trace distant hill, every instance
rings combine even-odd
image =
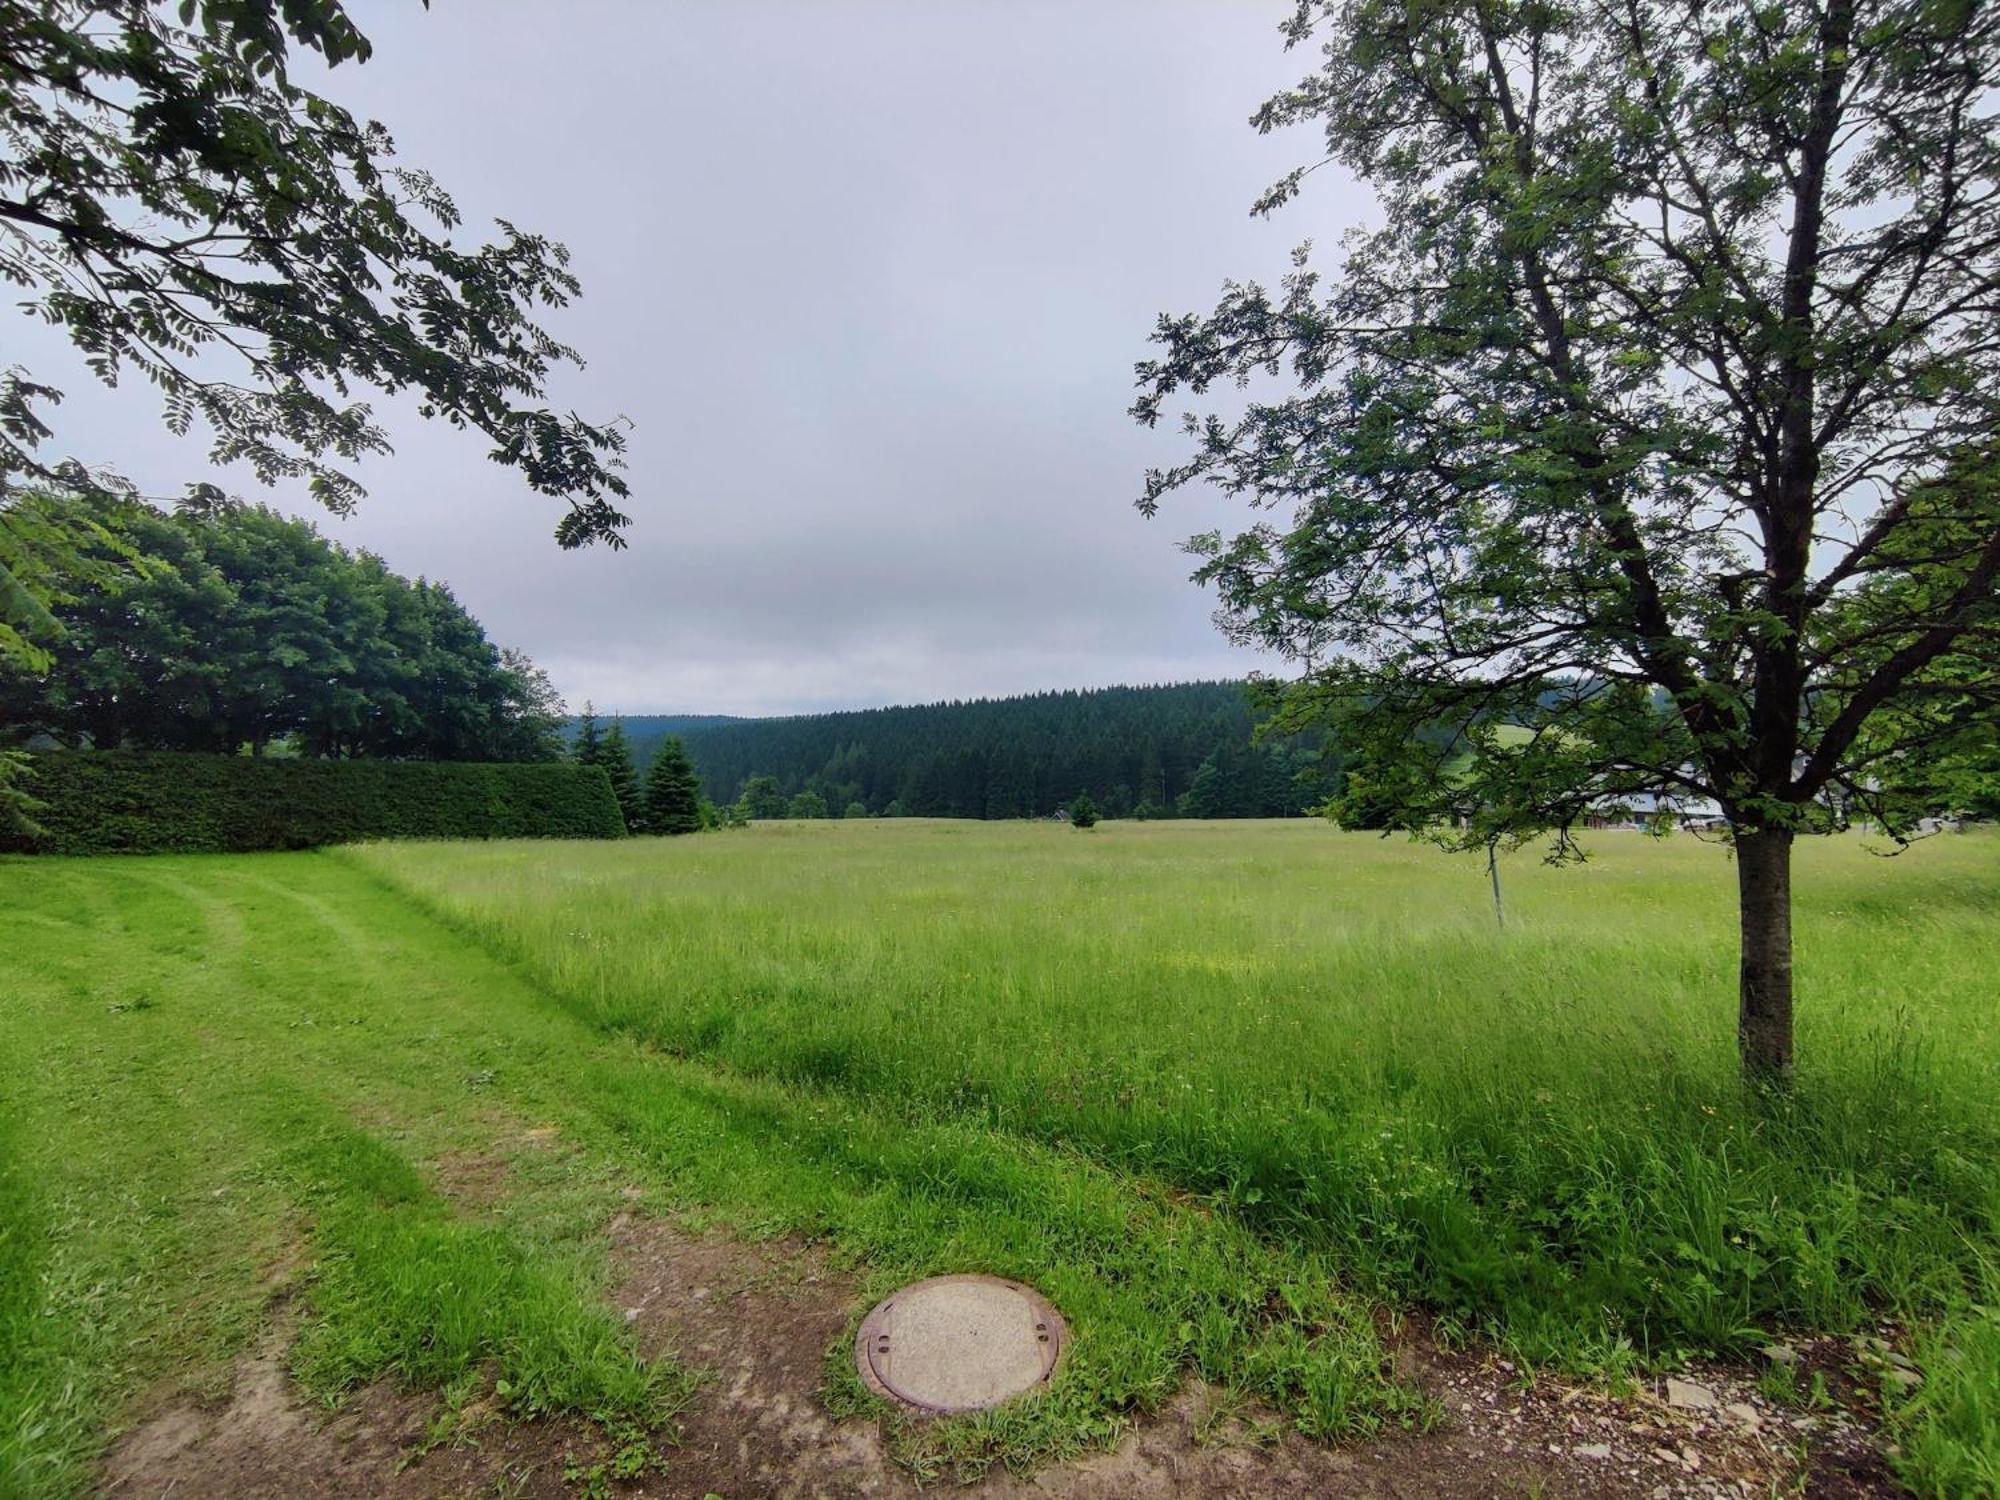
[[[671,735],[684,735],[711,727],[752,722],[735,716],[691,714],[681,715],[619,715],[599,714],[600,727],[607,727],[614,716],[620,718],[634,749],[635,760],[642,767],[650,761],[660,741]],[[563,731],[566,740],[573,740],[580,720],[574,716],[566,721]]]
[[[766,719],[733,719],[723,716],[631,716],[624,721],[643,764],[666,733],[682,735],[711,800],[734,802],[751,777],[772,777],[783,798],[814,792],[836,817],[856,803],[868,813],[993,818],[1047,815],[1084,790],[1111,816],[1146,814],[1214,817],[1295,815],[1330,794],[1318,745],[1299,741],[1252,745],[1253,714],[1242,682],[1206,681],[1163,686],[1103,688]]]

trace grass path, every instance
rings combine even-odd
[[[311,1260],[318,1313],[294,1352],[300,1371],[325,1393],[389,1369],[438,1386],[464,1380],[489,1357],[515,1377],[519,1407],[583,1410],[615,1421],[657,1422],[670,1410],[674,1372],[641,1369],[589,1293],[603,1185],[547,1183],[504,1228],[459,1221],[415,1168],[455,1150],[485,1150],[506,1127],[467,1084],[493,1049],[466,974],[425,964],[425,925],[379,899],[358,910],[381,936],[309,907],[327,874],[336,900],[353,881],[305,857],[272,866],[195,860],[34,865],[30,890],[10,889],[0,924],[22,977],[3,1036],[10,1213],[0,1254],[18,1333],[0,1370],[0,1491],[53,1492],[79,1487],[102,1422],[135,1393],[211,1390],[260,1329],[272,1291],[294,1259]]]
[[[663,1056],[574,1016],[512,969],[351,864],[323,855],[0,863],[0,946],[11,958],[0,1051],[0,1495],[84,1492],[100,1445],[146,1401],[216,1387],[234,1355],[258,1342],[276,1285],[304,1292],[293,1372],[325,1396],[385,1374],[467,1401],[496,1391],[512,1411],[572,1411],[618,1430],[661,1430],[687,1383],[678,1369],[641,1363],[601,1301],[606,1223],[635,1185],[656,1209],[697,1208],[749,1232],[819,1234],[866,1264],[869,1290],[968,1264],[1038,1282],[1066,1309],[1077,1342],[1049,1396],[994,1416],[905,1430],[904,1455],[928,1466],[1042,1458],[1112,1438],[1124,1412],[1157,1404],[1188,1369],[1289,1411],[1307,1431],[1334,1437],[1425,1414],[1389,1377],[1367,1306],[1338,1292],[1325,1256],[1266,1243],[1246,1227],[1059,1149],[949,1119],[914,1125],[837,1095],[730,1076]],[[509,1189],[490,1204],[453,1201],[453,1163],[500,1157]],[[864,1406],[858,1383],[836,1376],[836,1402]]]

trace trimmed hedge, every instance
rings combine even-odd
[[[375,838],[619,837],[625,829],[608,776],[602,767],[557,763],[455,763],[414,761],[269,759],[170,752],[78,752],[35,754],[26,789],[46,806],[34,815],[44,835],[0,844],[19,852],[77,855],[114,853],[221,852],[293,849]]]

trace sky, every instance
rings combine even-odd
[[[1240,502],[1186,494],[1148,521],[1133,508],[1145,469],[1182,456],[1180,436],[1132,423],[1133,372],[1158,313],[1207,310],[1228,278],[1274,282],[1301,239],[1330,251],[1372,200],[1330,168],[1311,177],[1306,197],[1267,220],[1247,212],[1265,185],[1316,154],[1310,132],[1260,138],[1247,117],[1309,66],[1276,33],[1286,0],[451,0],[350,0],[376,55],[312,85],[391,128],[404,164],[430,169],[456,198],[470,232],[501,216],[567,243],[584,296],[543,321],[589,363],[557,374],[549,405],[630,421],[630,549],[562,553],[550,538],[559,507],[486,458],[483,439],[423,420],[394,398],[375,402],[396,449],[355,469],[369,493],[353,518],[327,517],[296,490],[264,491],[247,472],[210,474],[199,446],[168,435],[149,389],[99,390],[49,332],[17,322],[8,354],[67,390],[50,449],[121,470],[150,493],[173,494],[198,477],[319,520],[326,535],[379,553],[399,572],[448,580],[497,641],[529,651],[572,703],[615,712],[777,713],[1240,674],[1279,666],[1226,645],[1180,545],[1189,534],[1247,519]]]

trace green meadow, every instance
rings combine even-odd
[[[607,1222],[636,1183],[651,1211],[824,1240],[880,1290],[932,1271],[980,1269],[1037,1282],[1068,1315],[1077,1341],[1047,1395],[994,1414],[900,1430],[901,1456],[927,1473],[1031,1462],[1094,1445],[1197,1373],[1335,1440],[1436,1416],[1389,1372],[1377,1311],[1423,1308],[1445,1338],[1484,1342],[1532,1366],[1608,1382],[1697,1358],[1743,1356],[1770,1336],[1907,1325],[1925,1381],[1888,1399],[1904,1477],[1921,1493],[1972,1494],[2000,1483],[2000,985],[2000,838],[1942,835],[1889,860],[1857,838],[1805,842],[1797,868],[1800,1079],[1785,1100],[1747,1098],[1735,1078],[1733,876],[1726,851],[1689,837],[1594,836],[1589,863],[1555,870],[1526,852],[1502,863],[1506,925],[1497,924],[1483,862],[1305,822],[1058,825],[875,820],[770,825],[686,839],[600,843],[382,844],[304,855],[0,862],[0,933],[9,976],[0,1058],[0,1493],[87,1491],[93,1457],[143,1392],[212,1384],[263,1331],[274,1266],[305,1265],[292,1371],[326,1398],[383,1375],[527,1414],[555,1411],[669,1444],[688,1372],[635,1357],[603,1302]],[[439,1163],[495,1149],[512,1154],[511,1190],[491,1212],[463,1213]],[[828,1394],[838,1410],[870,1399],[833,1359]],[[548,1124],[560,1150],[505,1146]]]

